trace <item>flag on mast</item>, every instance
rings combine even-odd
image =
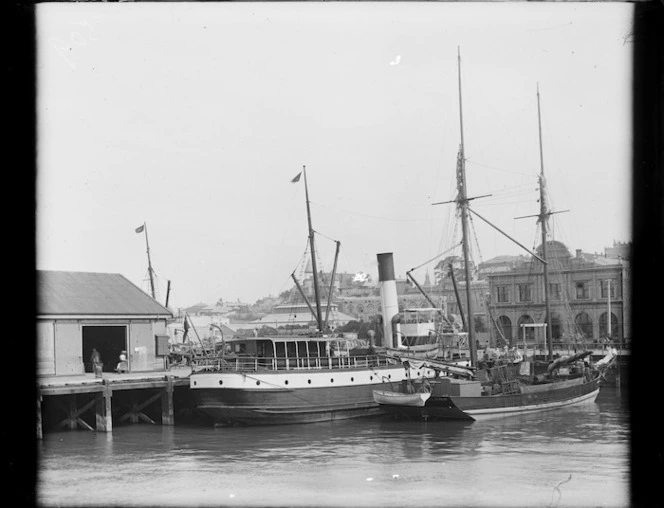
[[[300,172],[290,181],[293,183],[295,183],[299,181],[302,174],[302,172]]]
[[[144,224],[139,227],[135,229],[135,233],[140,233],[144,231],[145,226]]]

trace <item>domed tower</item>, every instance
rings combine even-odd
[[[546,242],[546,256],[547,260],[556,260],[564,263],[570,259],[571,255],[567,247],[563,243],[558,241],[551,240]],[[536,249],[537,256],[544,257],[543,254],[544,251],[542,243]]]

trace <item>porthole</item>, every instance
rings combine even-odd
[[[196,386],[197,384],[196,380],[195,382],[194,380],[193,385]]]
[[[373,380],[373,376],[370,376],[370,380]]]
[[[256,384],[257,386],[260,385],[260,381],[256,381]]]
[[[285,385],[288,385],[289,383],[289,381],[287,380],[285,380]]]
[[[332,379],[331,377],[331,383],[335,382],[334,381],[333,377]]]
[[[223,385],[223,380],[219,380],[218,383],[219,385]]]
[[[354,380],[353,376],[352,378],[351,376],[351,382],[355,381]]]
[[[391,379],[391,374],[389,374],[388,377],[388,379]]]
[[[309,384],[311,384],[311,380],[309,378],[308,383]]]

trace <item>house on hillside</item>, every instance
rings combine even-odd
[[[169,353],[167,327],[168,320],[172,318],[172,313],[120,274],[58,271],[37,271],[38,306],[37,311],[37,375],[72,375],[92,372],[91,357],[93,347],[100,353],[104,372],[113,372],[122,351],[127,351],[129,371],[157,371],[166,369],[166,357]]]
[[[305,303],[294,303],[275,306],[272,312],[260,319],[249,322],[249,326],[255,329],[265,326],[274,328],[280,330],[284,333],[289,333],[295,327],[308,329],[310,332],[317,329],[316,319]],[[339,311],[336,304],[331,303],[327,323],[332,330],[349,322],[355,318]],[[327,302],[321,302],[321,312],[326,313]]]

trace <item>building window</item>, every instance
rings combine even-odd
[[[497,340],[499,347],[506,345],[512,346],[512,326],[511,321],[508,317],[503,315],[499,317],[495,324],[496,324],[496,328],[498,340]]]
[[[561,290],[560,283],[549,283],[549,297],[553,300],[560,300],[561,298]]]
[[[531,291],[531,285],[529,284],[520,284],[519,286],[518,284],[519,296],[519,301],[522,302],[529,302],[532,300]]]
[[[576,299],[589,299],[588,283],[586,282],[577,281],[575,283],[576,295]]]
[[[615,299],[616,295],[616,282],[613,280],[601,280],[601,299],[607,299],[609,294],[609,285],[610,287],[610,297]]]
[[[509,295],[508,286],[498,286],[496,287],[497,295],[497,299],[498,303],[505,303],[509,302]]]
[[[575,323],[578,330],[584,337],[584,338],[589,339],[593,337],[593,324],[591,319],[587,313],[581,311],[575,318]]]
[[[562,320],[560,314],[556,313],[551,313],[551,334],[553,339],[560,340],[562,337],[564,332],[563,329]]]
[[[610,334],[609,331],[609,313],[604,313],[600,315],[599,322],[599,334],[600,338],[610,337],[611,339],[618,340],[620,339],[620,329],[617,316],[611,312],[610,317]]]

